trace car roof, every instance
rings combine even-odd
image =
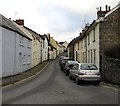
[[[69,59],[69,57],[63,57],[63,59]]]
[[[85,64],[92,65],[96,65],[93,63],[78,63],[80,65]]]
[[[66,62],[71,63],[78,63],[78,61],[69,60]]]

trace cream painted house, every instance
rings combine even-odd
[[[59,53],[63,53],[65,49],[65,47],[61,44],[59,42]]]
[[[57,49],[58,51],[57,46],[58,48],[56,40],[52,37],[51,36],[48,32],[47,36],[49,41],[49,52],[50,50],[49,54],[50,52],[49,57],[51,57],[53,59],[55,59],[57,56],[58,52]],[[53,53],[52,54],[52,52],[53,52]],[[51,58],[49,58],[49,59],[50,59]]]
[[[92,23],[90,28],[88,29],[86,33],[87,41],[87,62],[90,63],[94,63],[99,69],[99,24],[98,20],[94,20],[96,21],[92,21],[94,22]]]
[[[49,60],[54,59],[56,58],[56,54],[55,56],[56,52],[57,49],[49,42],[48,51],[49,52],[48,57]]]
[[[46,34],[42,35],[40,35],[44,38],[43,42],[42,53],[42,59],[43,61],[47,61],[48,59],[48,43],[49,41]]]
[[[99,69],[99,23],[97,19],[96,21],[92,21],[94,22],[89,26],[91,27],[87,26],[86,26],[82,32],[79,37],[77,37],[74,43],[74,60],[76,60],[83,63],[94,63]]]
[[[33,49],[32,56],[33,62],[33,66],[35,66],[40,63],[43,62],[43,57],[42,56],[43,50],[43,46],[44,38],[37,33],[30,29],[26,27],[25,26],[26,30],[28,30],[33,36],[33,42],[32,49],[33,47],[32,51]]]
[[[61,44],[67,49],[68,44],[65,40],[64,42],[60,42],[60,44]]]

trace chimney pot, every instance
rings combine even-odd
[[[110,12],[111,8],[109,5],[109,10]]]
[[[102,7],[100,7],[100,11],[102,11]]]
[[[15,21],[18,25],[23,25],[24,27],[24,19],[20,19]]]
[[[106,11],[108,11],[108,5],[106,5]]]

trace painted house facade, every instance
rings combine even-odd
[[[39,34],[32,30],[32,29],[25,27],[34,37],[33,44],[33,53],[32,57],[33,55],[34,66],[35,66],[40,63],[44,61],[43,52],[44,54],[44,48],[43,50],[44,46],[44,38]]]
[[[52,58],[50,59],[55,59],[57,56],[57,44],[53,37],[51,37],[51,36],[48,32],[47,36],[49,41],[49,56],[50,58],[48,59]]]
[[[68,44],[65,40],[64,42],[60,42],[58,43],[62,45],[63,53],[66,49],[67,51]]]
[[[30,33],[23,25],[24,24],[19,25],[16,23],[15,23],[19,29],[25,33],[28,37],[32,39],[32,44],[31,48],[32,54],[31,52],[32,56],[31,63],[32,64],[31,67],[34,67],[36,64],[35,60],[35,56],[33,54],[35,51],[35,50],[34,46],[35,48],[34,44],[35,45],[37,41],[35,40],[38,40],[34,38],[36,37]]]
[[[44,38],[43,43],[43,49],[42,47],[43,51],[42,49],[42,55],[43,61],[47,61],[48,59],[48,42],[49,42],[46,34],[42,35],[40,35]]]
[[[1,34],[0,36],[2,36],[2,46],[1,44],[0,47],[2,47],[2,58],[1,57],[0,59],[2,59],[2,78],[3,77],[14,75],[25,71],[30,69],[31,67],[31,41],[32,41],[27,35],[17,28],[17,26],[10,20],[1,15],[0,16],[1,20],[2,19],[0,22],[0,28],[2,31],[2,35]]]
[[[56,58],[56,54],[55,56],[56,52],[57,49],[49,42],[48,51],[48,60],[51,60]]]

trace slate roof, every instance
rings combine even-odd
[[[57,50],[49,41],[48,45],[52,47],[50,48]]]
[[[44,41],[44,37],[39,34],[31,29],[25,26],[23,27],[26,28],[31,34],[35,36],[38,41],[40,41],[40,36]]]
[[[60,42],[58,43],[63,44],[65,42]]]
[[[9,19],[5,18],[4,16],[0,14],[0,26],[4,27],[5,28],[18,33],[22,36],[27,38],[27,39],[31,40],[28,36],[17,27],[14,23],[14,22]]]

